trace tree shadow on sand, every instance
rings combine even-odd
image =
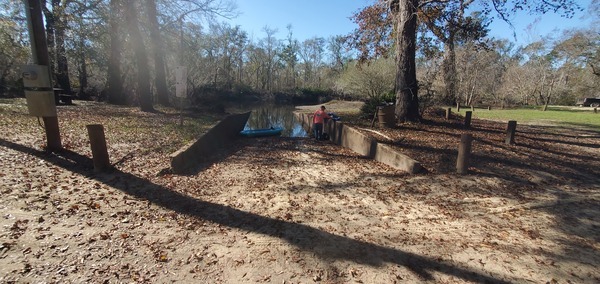
[[[511,283],[506,280],[484,274],[484,272],[456,266],[447,262],[404,251],[336,235],[305,225],[267,217],[236,209],[228,206],[205,201],[173,191],[142,178],[117,170],[107,173],[95,174],[92,170],[92,159],[71,151],[65,150],[59,153],[51,154],[8,141],[0,138],[0,146],[31,155],[73,172],[77,173],[120,190],[125,193],[146,200],[169,210],[196,218],[202,219],[233,228],[278,238],[287,242],[302,250],[312,252],[320,258],[326,260],[346,260],[365,265],[380,267],[387,263],[403,266],[416,274],[423,279],[434,280],[432,272],[439,272],[468,281],[483,283]],[[120,179],[145,185],[141,189],[137,187],[133,188],[116,181]]]

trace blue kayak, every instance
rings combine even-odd
[[[240,135],[247,137],[262,137],[273,136],[277,136],[281,135],[283,128],[279,127],[275,128],[271,127],[272,128],[264,129],[258,129],[244,130],[240,132]]]

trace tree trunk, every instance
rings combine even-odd
[[[78,78],[79,82],[79,90],[77,94],[78,99],[87,100],[89,99],[89,95],[86,91],[88,86],[88,82],[87,78],[88,76],[87,71],[86,56],[84,38],[80,35],[79,42],[79,50],[78,54],[79,58]]]
[[[137,12],[135,8],[135,2],[131,1],[125,1],[126,19],[128,23],[129,34],[134,51],[137,71],[137,82],[136,93],[141,110],[145,112],[149,112],[154,111],[152,100],[152,94],[150,88],[150,79],[147,53],[138,24],[138,19]]]
[[[546,97],[544,99],[543,97],[544,101],[543,111],[547,111],[548,106],[550,102],[553,89],[556,79],[553,77],[551,81],[550,85],[548,88]]]
[[[66,23],[64,15],[64,7],[61,7],[61,0],[52,0],[52,4],[55,23],[54,29],[55,37],[55,43],[56,47],[55,51],[56,59],[56,72],[57,82],[58,86],[64,90],[66,94],[71,95],[72,93],[69,75],[68,62],[66,54],[65,43],[65,35]]]
[[[55,53],[56,55],[55,48],[55,31],[54,33],[55,25],[55,18],[53,12],[48,9],[46,0],[42,0],[41,5],[43,12],[45,20],[46,34],[46,41],[48,49],[48,53],[50,61],[48,66],[51,77],[51,84],[54,80],[55,64]]]
[[[456,42],[456,33],[458,28],[455,23],[450,20],[446,27],[448,31],[448,36],[444,43],[444,61],[442,64],[444,67],[444,84],[446,89],[446,93],[444,99],[448,104],[454,104],[460,100],[456,94],[456,52],[455,48]],[[462,18],[462,13],[461,11],[459,18]]]
[[[475,97],[475,84],[474,83],[471,87],[471,90],[470,90],[468,95],[467,96],[465,104],[473,106],[474,105]],[[460,101],[460,99],[457,100]]]
[[[452,27],[448,27],[449,31],[448,39],[444,43],[444,55],[443,66],[445,89],[445,95],[444,99],[445,103],[453,105],[458,102],[456,92],[456,64],[455,41],[455,33]]]
[[[595,76],[600,76],[600,68],[597,68],[594,64],[590,63],[589,64],[592,70],[592,74],[597,75]]]
[[[169,98],[169,94],[166,81],[166,76],[164,58],[164,50],[162,36],[160,32],[157,16],[156,0],[146,0],[146,6],[151,36],[151,42],[155,67],[155,84],[157,95],[158,103],[165,106],[170,106]]]
[[[418,109],[418,84],[416,74],[416,65],[415,60],[416,54],[417,14],[418,0],[396,0],[390,2],[390,7],[395,19],[396,25],[396,62],[397,68],[395,88],[395,92],[397,97],[395,111],[397,118],[400,122],[412,121],[416,121],[420,120],[420,115]]]
[[[108,102],[112,104],[124,105],[128,102],[123,90],[123,83],[121,75],[121,69],[120,67],[122,55],[121,53],[122,49],[122,45],[119,27],[119,20],[122,13],[121,4],[119,0],[110,0],[110,7],[111,11],[110,20],[110,55],[108,67],[107,90]]]

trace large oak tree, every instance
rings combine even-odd
[[[416,73],[416,62],[417,18],[418,0],[396,0],[390,2],[390,7],[395,25],[395,36],[396,48],[395,52],[397,69],[395,85],[396,101],[396,107],[395,112],[397,117],[401,122],[418,120],[420,116],[418,109],[418,83]]]
[[[417,34],[417,26],[419,22],[424,23],[441,39],[443,43],[452,45],[446,47],[447,54],[445,81],[450,89],[449,100],[455,99],[455,74],[453,50],[457,33],[461,30],[474,27],[464,23],[470,23],[464,17],[464,11],[478,0],[379,0],[374,4],[365,8],[354,16],[354,20],[360,25],[353,38],[354,44],[360,49],[362,59],[385,54],[390,48],[391,43],[395,44],[395,53],[397,65],[396,83],[395,92],[397,96],[396,113],[397,119],[401,122],[419,120],[418,107],[418,83],[416,77],[416,67],[415,62]],[[510,14],[521,10],[525,10],[531,13],[546,13],[550,11],[567,16],[572,16],[575,10],[580,8],[574,0],[538,0],[534,1],[520,0],[493,0],[491,1],[479,1],[482,10],[480,12],[484,16],[494,13],[506,21]],[[446,25],[435,25],[440,21]]]

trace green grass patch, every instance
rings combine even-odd
[[[508,109],[502,110],[498,109],[494,110],[480,109],[476,108],[472,114],[473,118],[494,120],[503,121],[515,120],[522,123],[530,123],[551,124],[556,125],[589,128],[600,132],[600,113],[595,113],[591,108],[581,108],[581,109],[565,107],[549,107],[547,111],[542,111],[540,107],[525,107],[527,108]],[[471,111],[471,108],[461,108],[460,115],[464,116],[466,111]],[[451,110],[456,113],[456,107]]]

